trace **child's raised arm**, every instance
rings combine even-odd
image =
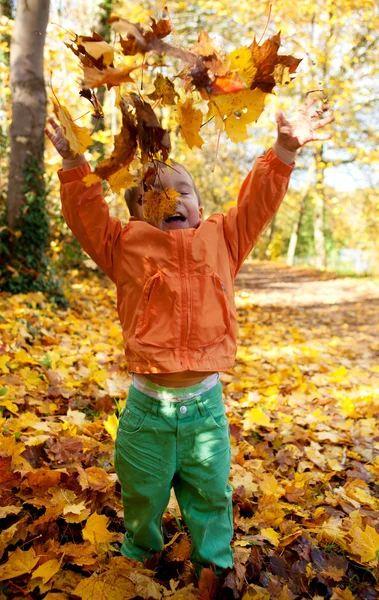
[[[102,197],[102,186],[100,182],[94,184],[87,188],[82,179],[92,171],[84,156],[75,154],[70,148],[68,142],[64,137],[61,127],[50,117],[49,122],[53,130],[52,132],[46,127],[45,132],[62,158],[62,168],[58,173],[61,185],[62,214],[68,226],[85,251],[104,271],[114,282],[116,281],[115,268],[120,251],[120,242],[121,232],[123,227],[120,220],[110,216],[108,205]]]
[[[331,138],[331,133],[318,133],[318,130],[324,127],[333,121],[333,117],[320,118],[327,107],[322,110],[311,109],[316,99],[310,97],[298,110],[293,121],[286,120],[282,112],[278,111],[277,118],[278,132],[275,144],[264,156],[258,158],[250,172],[243,183],[239,194],[237,206],[231,208],[226,214],[224,227],[225,235],[229,245],[230,253],[234,262],[236,275],[244,261],[255,245],[260,235],[276,213],[287,191],[290,176],[295,165],[294,161],[297,150],[309,142],[318,141],[325,141]]]

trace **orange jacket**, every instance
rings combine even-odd
[[[235,361],[237,324],[234,297],[234,279],[243,262],[276,212],[286,192],[293,167],[282,162],[271,149],[265,156],[259,158],[243,183],[238,198],[238,204],[225,214],[213,214],[196,228],[164,232],[144,222],[131,221],[124,227],[120,220],[110,216],[107,203],[102,197],[102,187],[99,182],[88,188],[80,180],[90,172],[90,166],[85,164],[70,170],[59,170],[63,215],[69,227],[83,248],[117,285],[118,311],[122,326],[127,363],[130,371],[140,373],[166,373],[188,371],[217,371],[230,369]]]

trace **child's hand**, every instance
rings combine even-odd
[[[331,116],[321,119],[324,110],[320,110],[314,109],[308,113],[308,109],[318,100],[314,97],[309,97],[300,107],[297,112],[294,120],[290,122],[286,120],[282,112],[278,111],[277,116],[278,134],[277,143],[283,148],[290,152],[295,152],[300,148],[306,144],[313,141],[324,141],[328,140],[332,137],[331,133],[320,134],[315,132],[333,121],[335,117]]]
[[[43,130],[53,144],[58,153],[62,156],[62,158],[67,160],[71,160],[75,159],[78,155],[74,152],[71,149],[68,142],[65,138],[63,134],[62,128],[56,123],[51,116],[48,120],[49,124],[53,127],[54,132],[50,131],[47,127]]]

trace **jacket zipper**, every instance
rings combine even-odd
[[[181,351],[182,362],[183,366],[187,367],[187,351],[189,331],[189,308],[190,310],[189,301],[189,283],[187,269],[188,268],[187,261],[187,256],[185,250],[185,241],[184,232],[180,231],[180,247],[182,255],[182,261],[183,269],[181,273],[182,287],[182,308],[185,309],[185,319],[182,319]],[[183,299],[185,298],[185,308],[184,306]]]

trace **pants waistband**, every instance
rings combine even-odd
[[[177,402],[181,402],[189,400],[210,390],[219,382],[219,373],[212,374],[200,382],[192,386],[181,388],[164,387],[154,383],[141,375],[133,373],[132,376],[132,384],[134,388],[154,399],[162,401]]]

